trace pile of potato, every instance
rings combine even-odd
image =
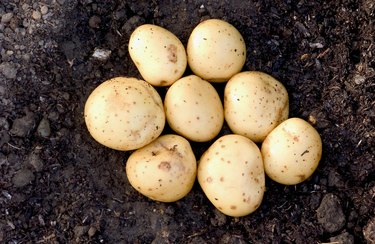
[[[148,24],[138,27],[132,34],[129,41],[129,53],[144,80],[126,77],[117,77],[104,82],[93,91],[86,102],[84,114],[87,127],[94,139],[105,146],[118,150],[135,150],[130,156],[126,164],[126,172],[130,183],[137,191],[156,201],[169,202],[176,201],[187,195],[192,188],[196,178],[204,192],[213,205],[226,215],[238,217],[252,213],[261,205],[265,189],[265,174],[281,184],[292,185],[300,183],[310,177],[317,167],[322,155],[322,143],[318,132],[307,122],[298,118],[288,118],[289,110],[288,94],[284,86],[272,76],[256,71],[242,71],[246,58],[246,46],[243,38],[236,28],[223,20],[211,19],[202,22],[195,27],[191,34],[186,48],[174,34],[159,26]],[[215,140],[206,152],[201,156],[198,165],[189,141],[205,142]],[[227,81],[224,92],[223,102],[213,84]],[[217,138],[225,120],[233,133]],[[169,87],[163,101],[153,86]],[[161,135],[166,122],[177,134]],[[182,77],[188,64],[194,75]]]

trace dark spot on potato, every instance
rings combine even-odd
[[[232,205],[231,204],[230,209],[235,210],[237,207],[238,206]]]
[[[301,181],[304,181],[306,179],[306,175],[302,174],[298,175],[295,175],[299,178],[300,178]]]
[[[164,80],[162,80],[161,82],[160,80],[160,85],[163,86],[167,84],[168,84],[168,82]]]
[[[224,177],[220,177],[220,181],[223,182],[224,181]]]
[[[171,169],[171,167],[170,163],[166,161],[162,161],[158,166],[159,169],[164,171],[168,171],[167,172]]]
[[[173,63],[176,63],[177,61],[177,48],[174,44],[170,44],[167,49],[168,53],[168,60]]]
[[[212,177],[207,177],[206,181],[209,183],[213,182],[212,181]]]

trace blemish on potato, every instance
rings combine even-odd
[[[164,161],[162,161],[158,166],[159,169],[163,171],[167,171],[167,172],[171,169],[171,165],[170,162]]]
[[[232,205],[231,204],[230,209],[234,210],[238,208],[237,207],[236,205]]]
[[[299,179],[300,177],[300,180],[301,182],[305,180],[306,178],[307,177],[303,174],[299,174],[301,175],[296,175]]]
[[[177,48],[174,44],[170,44],[167,49],[169,54],[168,55],[168,60],[173,63],[176,63],[177,61]]]

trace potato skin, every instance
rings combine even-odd
[[[193,73],[210,82],[224,82],[230,79],[236,73],[240,72],[246,60],[246,46],[243,38],[239,31],[234,26],[223,20],[217,19],[210,19],[202,22],[194,28],[189,38],[187,46],[187,53],[188,63]]]
[[[177,81],[169,88],[164,101],[164,106],[168,123],[172,129],[179,134],[192,141],[203,142],[211,140],[219,133],[223,125],[224,117],[223,105],[217,92],[213,86],[208,82],[195,75],[191,75],[182,78]]]
[[[106,81],[99,85],[89,96],[85,104],[84,112],[85,122],[90,133],[95,140],[103,145],[113,149],[126,151],[137,149],[146,145],[158,137],[161,133],[165,124],[165,115],[161,98],[155,89],[145,81],[126,77],[117,77]]]
[[[263,141],[270,132],[279,124],[288,118],[289,112],[289,100],[287,91],[281,83],[271,76],[265,73],[256,71],[245,71],[237,74],[230,79],[226,85],[224,93],[224,107],[225,119],[228,125],[233,132],[247,137],[253,141],[258,143]]]
[[[279,125],[270,133],[264,141],[261,148],[264,164],[266,174],[273,180],[279,183],[287,185],[296,185],[308,179],[315,171],[318,165],[322,155],[322,142],[319,133],[307,122],[299,118],[290,118]]]
[[[144,80],[155,86],[168,86],[172,84],[182,76],[187,66],[187,60],[185,48],[179,39],[173,33],[162,27],[150,24],[145,24],[136,28],[132,34],[131,34],[128,47],[130,56],[141,74]]]
[[[259,149],[256,144],[249,139],[240,135],[231,134],[223,136],[216,140],[206,152],[201,157],[198,167],[198,181],[205,194],[211,202],[218,210],[227,215],[235,217],[245,216],[255,211],[260,205],[262,201],[265,189],[265,177],[262,158]]]
[[[177,135],[169,134],[160,137],[146,146],[132,153],[128,159],[126,165],[126,172],[129,182],[138,192],[154,200],[164,202],[174,202],[186,196],[190,191],[195,181],[197,164],[194,154],[188,141],[184,138]]]

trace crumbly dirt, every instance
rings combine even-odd
[[[339,240],[343,243],[370,243],[374,236],[375,158],[375,60],[374,25],[375,5],[373,0],[305,1],[276,0],[272,3],[263,0],[243,1],[191,1],[49,0],[0,0],[0,192],[0,243],[317,243]],[[104,80],[117,76],[141,77],[126,51],[129,37],[134,28],[144,23],[151,23],[165,27],[177,35],[185,45],[192,30],[200,21],[209,18],[221,18],[231,23],[243,34],[247,47],[247,59],[243,70],[258,70],[273,75],[286,86],[290,97],[290,117],[300,117],[313,123],[323,139],[323,157],[317,170],[309,180],[296,186],[283,186],[267,179],[267,190],[261,207],[251,215],[239,218],[226,217],[215,209],[196,183],[188,196],[175,203],[160,203],[149,200],[131,188],[125,174],[125,165],[129,152],[114,151],[98,144],[90,136],[84,124],[83,109],[85,101],[92,90]],[[198,158],[210,143],[191,143]],[[224,127],[220,135],[229,133],[228,127]],[[166,88],[159,88],[160,94],[165,94]],[[339,213],[339,221],[331,215]],[[93,56],[100,49],[106,51]],[[217,85],[221,93],[223,86]]]

